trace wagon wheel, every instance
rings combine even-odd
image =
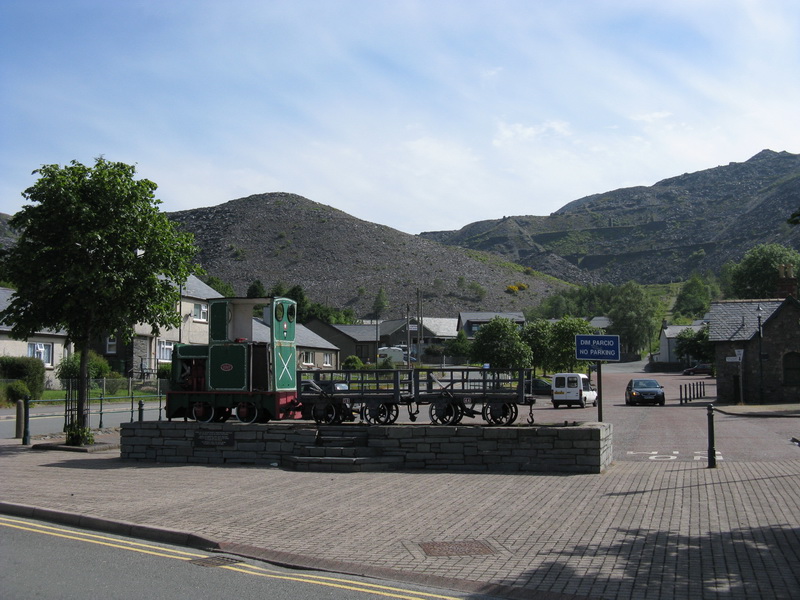
[[[388,425],[393,424],[397,419],[399,415],[399,406],[395,403],[385,403],[381,405],[381,416],[383,416],[385,410],[385,417],[381,424]]]
[[[483,411],[482,415],[485,421],[491,425],[511,425],[516,419],[518,415],[518,409],[515,403],[508,403],[496,404],[488,404],[484,405]]]
[[[253,402],[240,402],[236,408],[236,416],[239,421],[243,423],[250,424],[256,422],[259,418],[259,409]]]
[[[379,420],[380,412],[382,405],[376,406],[368,406],[367,404],[363,404],[361,409],[360,416],[363,421],[370,425],[374,425],[379,424]]]
[[[232,411],[230,407],[224,407],[226,408],[218,407],[215,411],[213,422],[225,422],[231,417]]]
[[[195,402],[192,406],[192,417],[199,422],[208,423],[213,421],[215,411],[213,406],[207,402]]]
[[[461,412],[457,406],[451,403],[440,402],[436,403],[430,403],[429,412],[430,419],[433,424],[446,425],[450,425],[455,424]]]
[[[340,422],[340,412],[334,404],[328,402],[324,404],[315,404],[313,410],[313,418],[317,424],[326,424],[328,425]]]

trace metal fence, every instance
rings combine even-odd
[[[88,380],[87,401],[84,407],[85,422],[92,428],[104,428],[104,415],[111,413],[129,413],[131,422],[144,419],[145,403],[157,403],[158,420],[162,420],[165,394],[168,389],[168,380],[151,379],[145,380],[134,378],[105,378]],[[64,416],[64,432],[72,424],[78,422],[78,380],[57,381],[56,390],[52,387],[45,391],[43,398],[31,401],[31,406],[52,406],[54,413],[63,406]],[[7,380],[0,380],[0,385],[11,382]],[[149,411],[155,410],[151,407]]]

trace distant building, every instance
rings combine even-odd
[[[464,331],[468,339],[473,339],[480,327],[497,317],[508,319],[522,327],[525,323],[525,318],[522,312],[460,312],[457,324],[457,331]]]
[[[791,296],[784,299],[738,300],[711,303],[709,340],[714,343],[718,401],[751,404],[761,402],[767,403],[800,402],[800,302]]]

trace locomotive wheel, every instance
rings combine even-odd
[[[456,404],[443,403],[430,403],[429,412],[430,419],[433,424],[446,425],[451,425],[456,423],[461,412]]]
[[[243,423],[250,424],[256,422],[259,418],[259,409],[253,402],[240,402],[236,408],[236,416],[239,421]]]
[[[518,415],[518,408],[516,404],[512,403],[505,403],[501,404],[485,404],[482,413],[482,415],[485,421],[491,425],[511,425],[516,419]]]
[[[213,421],[215,412],[214,408],[209,402],[195,402],[192,407],[192,417],[199,422],[208,423]]]
[[[316,423],[323,425],[323,424],[328,425],[339,423],[341,415],[340,412],[334,404],[329,402],[324,404],[316,404],[313,408],[313,417]]]

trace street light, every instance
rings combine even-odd
[[[756,309],[758,326],[759,343],[758,341],[759,378],[759,404],[763,404],[763,365],[762,342],[763,335],[762,330],[762,314],[763,310],[759,302]]]

